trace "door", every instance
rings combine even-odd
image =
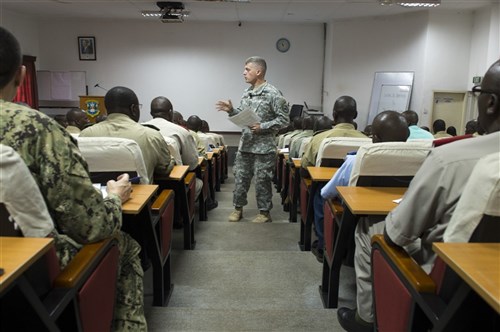
[[[465,128],[465,114],[467,103],[467,92],[444,92],[434,91],[433,104],[432,122],[438,119],[444,120],[447,128],[450,126],[455,126],[458,135],[464,134]]]

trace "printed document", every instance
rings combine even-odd
[[[242,111],[236,115],[228,117],[230,118],[228,119],[236,125],[242,128],[248,127],[257,123],[260,123],[261,119],[255,112],[249,109],[247,109]]]

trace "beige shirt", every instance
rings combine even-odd
[[[443,138],[452,137],[452,135],[448,134],[444,131],[440,131],[434,134],[434,138],[439,139],[439,138]]]
[[[333,127],[333,129],[327,130],[318,134],[313,137],[306,148],[302,157],[301,165],[304,169],[308,166],[313,166],[315,165],[318,152],[320,146],[323,139],[330,137],[357,137],[366,138],[368,137],[356,130],[352,124],[344,123],[340,123]]]
[[[177,142],[179,147],[179,151],[181,156],[183,165],[189,165],[189,170],[193,170],[197,167],[198,163],[198,153],[196,144],[194,139],[192,135],[190,135],[189,131],[182,127],[178,125],[168,121],[162,118],[155,118],[144,123],[153,125],[159,129],[161,134],[168,137],[174,138]]]
[[[113,113],[108,115],[106,120],[85,129],[81,132],[80,137],[114,137],[127,138],[136,141],[141,149],[148,174],[149,179],[153,179],[153,174],[168,175],[174,166],[174,161],[171,157],[167,144],[160,132],[150,128],[141,125],[136,122],[126,115],[117,113]]]
[[[68,133],[73,134],[79,134],[81,131],[78,127],[69,125],[65,128]]]

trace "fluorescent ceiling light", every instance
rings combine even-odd
[[[441,4],[441,0],[397,0],[397,4],[402,6],[405,7],[436,7],[440,5]]]

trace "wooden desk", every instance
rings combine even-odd
[[[198,157],[198,167],[201,167],[205,159],[202,157]]]
[[[159,187],[158,185],[143,185],[137,184],[139,185],[132,185],[132,192],[129,200],[122,204],[122,213],[135,215],[139,214],[148,202],[150,202],[153,196],[157,191]]]
[[[500,243],[433,243],[433,249],[442,260],[461,277],[463,281],[492,307],[500,315]]]
[[[340,270],[343,261],[347,256],[350,245],[353,242],[355,229],[358,221],[361,216],[382,216],[386,215],[398,205],[392,201],[402,197],[408,188],[384,187],[338,187],[337,189],[339,193],[339,197],[343,202],[344,211],[340,222],[332,225],[326,224],[324,228],[325,249],[324,253],[322,283],[319,287],[319,291],[325,308],[336,308],[338,304],[338,294]],[[335,219],[330,222],[335,223]]]
[[[189,169],[189,166],[185,165],[176,165],[172,170],[168,178],[174,180],[182,180],[185,176]]]
[[[49,250],[53,244],[54,240],[51,238],[35,238],[13,237],[0,237],[0,267],[4,269],[4,274],[0,278],[0,294],[4,292],[7,288],[35,262]]]
[[[214,153],[212,152],[208,152],[206,153],[207,157],[207,160],[211,160],[213,157]]]
[[[8,309],[17,308],[19,304],[13,304],[9,301],[20,301],[21,307],[27,311],[26,315],[28,330],[37,330],[60,331],[51,314],[50,309],[42,302],[37,291],[37,287],[32,284],[25,274],[30,267],[35,267],[39,261],[52,248],[54,240],[49,238],[0,237],[0,266],[6,271],[0,278],[0,294],[2,309],[2,320],[2,330],[7,329],[13,329],[13,325],[17,325],[22,316],[16,314],[10,315]],[[46,280],[48,273],[38,271],[40,280]],[[4,311],[4,306],[7,311]]]
[[[330,180],[338,169],[334,167],[320,167],[308,166],[307,169],[311,177],[311,183],[307,197],[307,206],[305,218],[301,217],[301,225],[299,245],[300,249],[304,251],[308,251],[311,250],[311,244],[312,226],[314,223],[314,198],[317,190],[320,189],[320,185],[323,185]]]
[[[337,187],[340,196],[351,212],[355,215],[386,215],[398,205],[394,203],[393,200],[401,198],[408,188],[384,187]]]

